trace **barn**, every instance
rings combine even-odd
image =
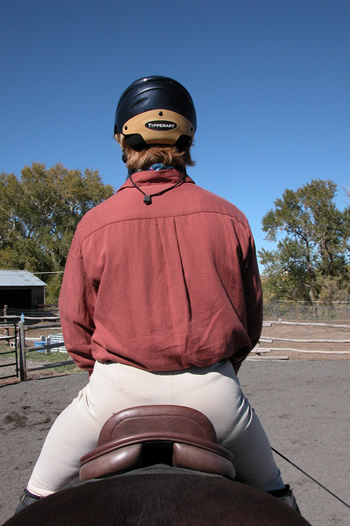
[[[28,310],[37,309],[37,306],[45,304],[45,290],[46,284],[29,271],[23,270],[0,270],[0,309],[1,311],[6,304],[9,309],[17,309]]]

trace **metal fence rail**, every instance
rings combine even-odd
[[[5,330],[6,334],[0,336],[0,344],[3,342],[8,343],[13,342],[13,348],[7,351],[0,350],[0,358],[9,355],[13,356],[14,361],[10,362],[0,363],[0,369],[4,368],[15,367],[13,374],[8,374],[4,376],[0,375],[0,380],[6,379],[19,376],[18,350],[17,343],[17,327],[16,323],[0,322],[0,329]],[[11,330],[12,336],[10,333]]]
[[[0,358],[9,355],[14,355],[14,361],[10,363],[7,361],[0,364],[0,368],[10,367],[15,366],[15,371],[12,375],[0,376],[0,380],[15,376],[20,377],[20,381],[26,381],[28,378],[28,372],[42,370],[75,364],[73,360],[66,360],[43,364],[36,366],[28,366],[27,361],[28,353],[40,350],[47,353],[53,349],[57,350],[59,347],[61,353],[66,351],[62,333],[58,334],[54,333],[44,340],[40,346],[36,345],[30,347],[26,346],[26,332],[32,330],[39,330],[60,329],[61,327],[59,312],[57,305],[44,305],[37,309],[32,310],[10,309],[5,304],[0,320],[0,328],[5,329],[5,333],[0,336],[0,344],[3,342],[8,344],[13,341],[13,349],[5,350],[0,350]],[[30,340],[37,340],[37,338],[28,338]]]
[[[54,341],[54,343],[48,343],[44,342],[38,346],[33,346],[25,349],[25,332],[33,329],[37,330],[42,329],[48,330],[54,328],[60,328],[60,323],[53,323],[49,325],[27,325],[25,321],[22,320],[18,322],[19,342],[19,363],[20,377],[21,381],[26,381],[28,378],[28,372],[70,365],[74,364],[74,360],[68,360],[31,367],[27,367],[27,361],[26,357],[27,353],[40,350],[43,351],[47,351],[56,348],[65,346],[64,341]]]

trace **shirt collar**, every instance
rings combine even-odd
[[[155,184],[174,185],[180,180],[181,180],[184,174],[180,171],[174,168],[167,168],[165,169],[156,170],[138,171],[132,174],[132,177],[135,183],[139,186],[149,186]],[[118,192],[126,188],[134,188],[134,186],[128,177],[124,184],[119,188]],[[187,175],[183,183],[191,183],[195,184],[193,180]]]

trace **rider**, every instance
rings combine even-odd
[[[128,178],[116,194],[87,213],[79,224],[68,256],[59,303],[65,346],[79,367],[89,372],[89,383],[60,415],[50,430],[19,507],[60,490],[79,474],[79,458],[95,447],[102,424],[114,413],[132,406],[155,404],[185,405],[203,412],[213,423],[220,444],[233,453],[238,480],[275,494],[296,508],[295,497],[283,481],[273,458],[270,445],[259,420],[242,392],[237,375],[240,365],[259,340],[262,326],[262,294],[252,234],[246,218],[234,205],[196,185],[186,172],[186,166],[194,166],[190,151],[196,129],[196,113],[191,96],[181,84],[167,77],[151,76],[133,82],[121,96],[116,111],[114,132],[128,170]]]

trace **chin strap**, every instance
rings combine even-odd
[[[181,179],[176,183],[172,186],[166,189],[154,194],[148,195],[138,186],[137,187],[136,183],[133,181],[131,173],[129,176],[130,180],[135,188],[144,195],[144,199],[143,200],[146,205],[148,205],[152,204],[152,198],[156,196],[159,196],[173,189],[182,184],[185,179],[187,174],[185,172]]]

